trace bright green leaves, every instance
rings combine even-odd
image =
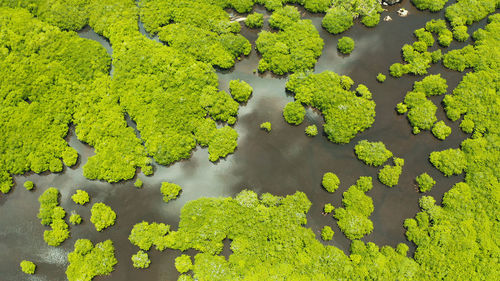
[[[51,230],[44,230],[44,240],[48,245],[53,246],[58,246],[68,238],[70,233],[69,234],[68,226],[64,219],[66,213],[64,209],[59,206],[59,197],[60,193],[56,188],[50,187],[37,199],[40,203],[40,208],[37,217],[41,219],[41,223],[44,225],[49,225],[51,228]]]
[[[22,262],[21,260],[20,266],[23,273],[32,275],[33,274],[34,274],[36,269],[36,265],[32,262],[31,261],[23,260]]]
[[[418,185],[420,192],[426,192],[431,190],[432,188],[436,183],[436,181],[430,176],[426,173],[424,173],[416,177],[416,181]]]
[[[321,54],[324,44],[318,32],[310,20],[300,20],[300,15],[298,11],[295,7],[288,6],[277,10],[271,15],[270,25],[280,30],[277,32],[262,31],[259,36],[256,42],[256,49],[261,53],[262,58],[259,62],[258,72],[262,72],[269,70],[276,74],[281,75],[292,72],[303,71],[311,69],[315,66],[316,60]]]
[[[264,22],[263,19],[263,14],[259,13],[251,13],[253,14],[249,14],[245,20],[245,25],[250,28],[260,28],[262,27]]]
[[[404,166],[404,159],[395,157],[393,160],[394,162],[394,166],[389,165],[385,165],[379,172],[378,175],[378,179],[379,179],[381,183],[390,187],[396,186],[398,184],[400,175],[401,175],[403,166]]]
[[[324,241],[328,241],[332,240],[334,233],[330,226],[324,226],[321,231],[321,236]]]
[[[340,181],[338,177],[338,176],[333,173],[329,172],[328,172],[324,174],[322,180],[322,185],[325,189],[326,190],[331,193],[335,192],[338,187],[339,187]]]
[[[353,18],[352,14],[348,11],[340,7],[331,7],[327,12],[322,21],[322,25],[329,33],[336,34],[341,33],[345,31],[350,28],[353,24]]]
[[[172,183],[166,182],[162,182],[161,188],[160,190],[163,196],[163,201],[167,203],[169,201],[177,198],[182,189],[179,185]]]
[[[113,271],[114,267],[117,263],[114,253],[114,247],[112,241],[108,240],[98,243],[94,246],[90,240],[86,239],[80,239],[75,242],[74,251],[68,254],[68,258],[69,264],[66,271],[66,274],[69,281],[91,281],[96,276],[109,274]]]
[[[183,254],[175,259],[175,266],[178,272],[182,273],[186,273],[187,272],[193,268],[193,263],[192,265],[191,257],[188,255]]]
[[[446,176],[450,176],[454,174],[461,174],[467,165],[467,161],[464,153],[459,149],[448,149],[446,150],[437,152],[437,151],[431,153],[429,159],[432,164]]]
[[[437,138],[441,140],[443,140],[447,138],[451,133],[452,132],[451,127],[447,126],[444,122],[445,121],[440,121],[436,123],[435,123],[432,129],[432,134]]]
[[[355,44],[354,40],[352,38],[345,36],[341,38],[340,38],[337,44],[337,49],[343,54],[349,54],[354,50]]]
[[[69,221],[71,224],[76,225],[80,224],[82,221],[82,219],[80,215],[75,213],[72,213],[70,216]]]
[[[432,12],[437,12],[441,10],[448,1],[449,0],[412,0],[412,3],[420,10],[428,10]]]
[[[372,182],[370,177],[364,177],[359,179],[356,185],[351,186],[347,191],[343,193],[343,198],[342,202],[345,208],[336,208],[333,216],[338,220],[338,226],[346,236],[348,238],[352,240],[361,238],[365,235],[371,233],[373,229],[373,223],[368,218],[374,210],[373,202],[371,198],[364,193],[371,189]]]
[[[446,80],[447,79],[442,78],[440,74],[435,75],[429,75],[422,79],[422,80],[414,82],[413,91],[425,93],[426,97],[445,94],[447,91],[448,86]]]
[[[341,33],[350,28],[353,24],[353,20],[359,16],[361,16],[361,22],[368,27],[375,27],[379,22],[380,18],[380,14],[383,10],[380,3],[375,0],[363,0],[359,1],[353,0],[333,0],[331,5],[322,21],[322,26],[329,32],[335,34]]]
[[[71,196],[72,200],[77,204],[84,205],[90,201],[90,197],[88,193],[86,191],[77,189],[79,190],[76,190],[76,193]]]
[[[144,221],[134,225],[128,238],[133,245],[138,246],[141,250],[148,251],[154,244],[158,250],[163,250],[164,248],[162,239],[164,239],[164,237],[170,230],[170,226],[162,223],[149,223]]]
[[[91,209],[91,216],[90,221],[94,224],[95,228],[97,231],[101,231],[106,228],[115,224],[116,217],[116,213],[107,205],[103,203],[99,202],[94,204]]]
[[[337,143],[347,143],[359,132],[361,132],[370,127],[374,121],[375,111],[375,103],[371,99],[371,94],[365,94],[360,97],[356,92],[350,90],[354,82],[348,76],[342,76],[330,71],[326,71],[319,74],[305,73],[298,73],[291,75],[286,87],[290,91],[295,93],[295,98],[297,102],[317,108],[322,112],[325,120],[324,130],[330,141]]]
[[[247,102],[249,98],[253,91],[253,89],[247,82],[238,80],[231,80],[229,84],[229,88],[231,95],[233,99],[239,102]]]
[[[316,125],[312,124],[314,125],[307,126],[305,129],[305,134],[311,137],[313,137],[317,135],[318,134],[318,130],[316,126]]]
[[[283,115],[287,123],[295,125],[300,125],[303,121],[306,113],[305,109],[299,101],[293,101],[295,102],[290,102],[284,107],[283,111]]]
[[[266,132],[270,132],[272,128],[271,127],[271,123],[269,122],[264,122],[260,124],[260,128],[266,131]]]
[[[237,132],[233,128],[226,126],[221,128],[217,128],[214,120],[210,119],[203,119],[199,123],[194,132],[195,133],[195,137],[201,146],[208,146],[209,160],[215,162],[221,158],[225,157],[230,153],[234,151],[237,146],[237,142],[238,136]]]
[[[25,181],[23,185],[26,189],[26,190],[30,191],[33,190],[34,186],[34,183],[31,181],[26,181],[26,183]]]
[[[141,250],[139,250],[136,254],[132,255],[131,259],[135,268],[148,268],[151,262],[147,253]]]
[[[370,142],[366,140],[361,140],[354,148],[356,156],[366,164],[377,167],[381,165],[386,162],[389,158],[393,156],[392,152],[386,149],[385,145],[381,142]]]

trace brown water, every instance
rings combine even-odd
[[[401,4],[390,7],[381,16],[390,15],[394,21],[380,23],[376,28],[370,29],[357,24],[344,34],[334,36],[321,29],[321,15],[304,14],[313,20],[325,42],[325,47],[316,67],[315,72],[330,70],[350,76],[356,83],[364,83],[372,91],[377,113],[373,126],[353,139],[349,144],[339,145],[329,142],[325,136],[307,137],[304,133],[305,127],[313,123],[322,128],[323,118],[312,110],[308,110],[306,120],[299,126],[289,126],[282,118],[282,107],[294,99],[285,92],[286,77],[276,77],[268,73],[262,75],[254,74],[259,58],[255,51],[237,63],[233,69],[219,72],[220,89],[227,90],[229,81],[238,78],[247,81],[255,90],[248,103],[241,107],[235,127],[239,134],[238,149],[231,155],[215,164],[209,162],[207,150],[199,148],[193,152],[192,158],[167,167],[156,165],[154,177],[139,176],[144,182],[143,189],[136,189],[131,181],[114,184],[87,180],[83,177],[81,168],[93,153],[93,149],[77,140],[71,128],[67,141],[82,155],[78,165],[57,174],[29,174],[15,177],[16,185],[8,195],[0,197],[0,281],[21,280],[65,280],[66,256],[72,249],[77,238],[89,238],[95,243],[111,238],[115,245],[118,263],[111,276],[94,278],[97,280],[176,280],[178,275],[174,267],[174,260],[181,252],[172,250],[161,252],[150,250],[151,267],[146,270],[133,269],[130,257],[139,249],[128,242],[128,236],[133,225],[143,220],[168,223],[176,228],[181,207],[188,201],[203,197],[233,196],[246,187],[259,193],[268,192],[279,195],[291,194],[298,190],[305,192],[313,204],[308,215],[308,225],[317,235],[324,225],[331,225],[336,233],[332,241],[326,243],[347,251],[350,244],[338,228],[333,218],[321,215],[324,203],[332,203],[339,208],[343,193],[360,176],[373,176],[375,186],[368,194],[373,198],[375,210],[371,217],[374,223],[374,231],[362,240],[393,246],[406,241],[402,224],[405,218],[412,217],[418,212],[418,200],[422,195],[417,192],[414,180],[417,175],[427,171],[438,183],[429,194],[439,200],[453,184],[462,180],[463,176],[443,177],[428,161],[429,152],[458,146],[467,136],[458,129],[458,122],[453,123],[446,119],[440,104],[442,97],[431,98],[439,106],[438,117],[452,127],[453,133],[444,141],[439,141],[426,131],[414,136],[405,117],[397,115],[393,108],[420,77],[408,76],[393,80],[388,74],[388,68],[392,63],[400,61],[400,49],[404,43],[413,42],[413,30],[422,27],[429,19],[442,17],[442,13],[435,14],[418,12],[407,0]],[[56,248],[46,245],[43,239],[44,228],[36,217],[39,206],[37,198],[50,185],[60,189],[62,205],[68,213],[74,210],[81,214],[84,221],[81,225],[71,227],[71,238]],[[368,167],[356,158],[353,151],[354,144],[363,139],[383,141],[394,154],[405,159],[405,166],[398,187],[389,188],[379,183],[376,178],[379,168]],[[116,225],[98,234],[89,221],[91,204],[103,201],[117,211]],[[164,204],[159,190],[162,181],[174,182],[184,187],[179,199]],[[341,178],[341,186],[335,194],[329,194],[320,186],[323,173],[333,171]],[[342,36],[350,36],[356,41],[356,48],[350,56],[340,55],[336,49],[336,41]],[[448,80],[449,92],[458,84],[462,74],[446,70],[435,64],[429,72],[440,73]],[[77,188],[84,188],[91,196],[91,202],[86,206],[78,206],[69,199]],[[27,276],[19,271],[19,262],[24,259],[33,260],[38,265],[36,276]],[[79,33],[81,37],[97,40],[112,54],[111,47],[106,39],[97,35],[88,27]],[[253,44],[259,32],[242,27],[242,32]],[[272,122],[272,131],[268,134],[259,129],[259,124],[266,121]],[[21,185],[27,180],[33,180],[37,187],[29,193]],[[407,18],[397,17],[396,10],[403,6],[411,12]],[[378,83],[375,78],[379,71],[389,76],[384,84]],[[483,21],[473,26],[472,31],[484,25]],[[453,42],[452,49],[465,45]]]

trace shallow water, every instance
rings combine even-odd
[[[81,155],[79,162],[74,168],[65,168],[63,173],[29,174],[15,177],[16,185],[8,195],[0,197],[0,281],[25,280],[65,280],[66,256],[72,249],[77,238],[89,238],[95,243],[111,238],[115,245],[118,264],[110,277],[99,277],[94,280],[176,280],[178,275],[174,267],[174,259],[181,252],[172,250],[150,251],[151,267],[146,270],[133,269],[130,257],[139,249],[127,241],[132,225],[143,220],[168,223],[176,229],[181,208],[188,201],[203,197],[233,196],[246,187],[259,193],[268,192],[278,195],[292,194],[297,190],[305,192],[313,204],[308,215],[308,225],[318,236],[323,225],[330,225],[336,233],[333,240],[325,243],[334,245],[347,252],[351,242],[343,236],[332,217],[321,215],[324,203],[332,203],[337,207],[341,206],[342,193],[361,176],[373,176],[374,187],[368,194],[373,198],[375,210],[370,218],[374,223],[374,231],[362,240],[393,246],[405,241],[412,248],[411,242],[406,241],[402,225],[405,218],[412,217],[418,212],[418,200],[422,195],[417,192],[414,180],[417,175],[427,171],[438,183],[429,194],[439,200],[453,184],[462,180],[462,176],[445,177],[428,163],[429,152],[457,147],[468,136],[459,130],[458,123],[447,120],[440,104],[442,97],[431,98],[438,106],[438,118],[452,127],[453,133],[444,141],[439,141],[428,131],[413,136],[407,118],[396,114],[394,107],[412,87],[413,82],[422,78],[408,75],[395,80],[388,75],[388,68],[392,63],[400,61],[400,50],[403,44],[413,42],[413,30],[422,27],[429,19],[441,17],[443,13],[418,12],[407,0],[401,4],[389,7],[381,16],[390,15],[394,21],[381,23],[371,30],[358,23],[342,35],[334,36],[321,29],[321,15],[304,14],[317,26],[326,46],[315,68],[315,72],[331,70],[343,75],[349,75],[354,81],[368,86],[377,105],[375,122],[371,128],[360,134],[347,145],[332,144],[322,134],[312,138],[304,134],[305,127],[313,123],[322,128],[323,118],[310,108],[303,124],[296,126],[287,125],[282,116],[282,107],[294,98],[285,92],[286,77],[277,77],[268,73],[260,75],[252,72],[257,68],[259,57],[255,50],[229,70],[218,72],[221,90],[227,90],[229,81],[235,79],[245,80],[255,89],[247,105],[241,106],[235,128],[240,135],[236,152],[214,164],[209,161],[207,149],[196,148],[191,159],[168,166],[156,166],[153,177],[138,176],[145,182],[142,189],[133,188],[134,180],[115,184],[88,180],[83,177],[81,168],[93,153],[93,149],[77,140],[71,128],[67,140]],[[60,189],[62,205],[69,214],[74,209],[84,220],[81,225],[71,227],[71,238],[56,248],[46,245],[43,239],[44,228],[36,217],[39,206],[37,199],[50,185]],[[353,146],[361,139],[384,142],[394,155],[406,159],[398,187],[389,188],[376,181],[378,168],[369,167],[355,158]],[[98,234],[89,221],[91,205],[96,202],[104,202],[112,207],[117,214],[116,225]],[[166,204],[162,200],[159,187],[164,180],[182,185],[183,191],[179,198]],[[321,188],[322,175],[329,171],[336,173],[342,182],[339,190],[332,195]],[[335,43],[341,36],[350,36],[356,41],[356,49],[349,57],[338,54]],[[461,79],[462,73],[445,70],[439,65],[433,65],[429,73],[440,73],[449,81],[449,94]],[[69,199],[77,188],[84,188],[91,196],[91,202],[85,206],[78,206]],[[33,260],[37,265],[37,275],[27,277],[19,271],[19,262],[23,259]],[[81,37],[97,40],[112,54],[110,43],[87,27],[79,33]],[[242,32],[253,44],[259,32],[242,27]],[[27,192],[21,185],[27,180],[35,181],[35,191]],[[269,134],[259,129],[259,125],[266,121],[272,122],[272,130]],[[410,11],[408,18],[401,18],[395,13],[402,6]],[[383,84],[377,82],[375,77],[380,71],[389,77]],[[451,48],[462,47],[464,43],[453,42]],[[483,21],[470,28],[474,30],[485,25]]]

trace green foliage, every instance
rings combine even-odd
[[[245,25],[250,28],[261,28],[263,25],[263,14],[259,13],[251,13],[253,14],[249,14],[245,20]]]
[[[329,203],[328,203],[324,205],[323,211],[325,214],[329,214],[329,213],[333,212],[334,208],[335,209],[333,205]]]
[[[373,223],[368,218],[374,210],[373,202],[371,198],[364,193],[370,189],[366,186],[369,181],[371,187],[371,177],[364,177],[364,179],[359,179],[356,185],[351,186],[347,191],[343,193],[343,198],[342,203],[344,207],[335,209],[334,217],[338,220],[339,227],[346,236],[348,238],[352,240],[361,238],[365,235],[371,233],[373,229]]]
[[[462,150],[458,149],[448,149],[446,150],[437,152],[437,151],[431,153],[429,159],[432,164],[446,176],[450,176],[454,174],[461,174],[467,165],[467,160]]]
[[[353,19],[362,16],[361,21],[365,26],[370,27],[376,26],[380,20],[380,14],[383,10],[381,6],[381,3],[375,0],[363,0],[359,1],[355,0],[333,0],[331,5],[322,21],[322,26],[329,32],[335,34],[341,33],[350,28],[353,24]]]
[[[403,59],[408,64],[395,63],[390,66],[390,74],[394,77],[400,77],[405,74],[411,73],[417,75],[423,75],[427,74],[427,70],[430,66],[430,63],[433,62],[431,53],[418,47],[426,45],[423,41],[416,49],[412,45],[406,44],[402,47]]]
[[[385,82],[386,78],[386,75],[382,74],[383,73],[378,73],[377,78],[376,76],[377,81],[381,83]]]
[[[414,84],[413,89],[414,91],[419,92],[425,93],[426,97],[431,96],[445,94],[447,90],[448,86],[445,79],[441,77],[441,73],[436,75],[429,75],[424,78],[420,81],[416,81]]]
[[[21,260],[20,266],[23,273],[28,274],[34,274],[36,269],[36,265],[32,262],[31,261],[23,260],[22,262]]]
[[[290,102],[286,104],[283,110],[283,115],[287,123],[295,125],[299,125],[303,122],[306,112],[305,108],[303,106],[300,101],[293,101],[295,102]]]
[[[381,183],[390,187],[396,186],[398,184],[400,175],[401,175],[403,166],[404,166],[404,160],[400,158],[395,157],[394,160],[394,166],[389,165],[385,165],[379,172],[378,175],[378,179],[379,179]]]
[[[310,20],[300,20],[300,15],[295,7],[287,6],[287,7],[276,10],[270,18],[270,26],[281,29],[277,32],[262,31],[256,41],[256,48],[262,56],[258,68],[259,72],[263,72],[269,70],[276,74],[281,75],[291,72],[303,71],[308,70],[314,67],[316,60],[321,54],[324,44],[318,32]]]
[[[467,31],[467,26],[459,25],[461,26],[454,26],[453,29],[453,38],[458,41],[461,42],[465,42],[469,37],[469,35]]]
[[[231,80],[229,84],[229,86],[230,92],[234,100],[235,100],[239,102],[247,102],[249,98],[253,91],[253,89],[247,82],[238,80]]]
[[[101,231],[106,228],[115,224],[116,217],[116,213],[110,207],[105,204],[101,202],[98,202],[93,205],[91,209],[91,216],[90,220],[94,225],[97,231]]]
[[[371,99],[371,95],[365,94],[360,97],[355,92],[350,90],[354,82],[347,76],[342,76],[330,71],[326,71],[319,74],[307,73],[298,73],[291,75],[289,80],[286,85],[287,90],[295,93],[295,98],[297,102],[314,107],[321,111],[325,120],[324,130],[330,141],[337,143],[348,143],[359,132],[361,132],[370,127],[374,121],[375,111],[375,103]]]
[[[354,50],[355,44],[354,40],[352,38],[344,36],[338,40],[337,47],[338,50],[343,54],[349,54]]]
[[[322,228],[321,235],[321,236],[324,241],[328,241],[332,240],[334,233],[330,226],[325,226]]]
[[[134,186],[137,188],[142,188],[143,186],[143,182],[140,178],[136,178],[138,179],[134,182]]]
[[[260,123],[260,128],[266,130],[264,131],[270,132],[271,130],[271,123],[269,122],[265,122],[261,124]]]
[[[405,97],[404,102],[407,106],[409,110],[407,116],[409,121],[414,130],[418,128],[417,133],[421,130],[430,130],[435,122],[437,121],[436,112],[437,108],[432,101],[428,100],[425,94],[421,92],[408,92]]]
[[[324,174],[322,180],[322,185],[325,189],[326,190],[331,193],[335,192],[339,186],[340,182],[340,181],[337,175],[333,173],[329,172],[328,172]]]
[[[435,41],[433,36],[431,32],[425,30],[425,28],[421,28],[414,31],[414,35],[417,37],[418,41],[425,42],[428,48],[433,46]]]
[[[4,128],[0,138],[0,192],[7,193],[12,186],[12,174],[22,174],[28,171],[39,173],[46,171],[58,172],[62,170],[61,158],[69,165],[73,164],[77,156],[76,151],[69,147],[65,139],[75,108],[75,101],[94,77],[103,74],[108,75],[110,60],[105,50],[98,42],[80,38],[73,32],[66,32],[34,18],[27,10],[1,7],[0,12],[0,33],[4,34],[0,40],[0,49],[5,50],[0,53],[1,85],[5,85],[0,92],[2,103],[0,110],[0,127]],[[50,1],[38,1],[33,12],[48,20],[51,16],[42,11],[46,8],[53,8],[64,10],[61,5],[77,9],[75,5],[80,1]],[[63,20],[74,21],[76,17],[60,14]],[[42,2],[45,8],[37,7]],[[14,1],[8,1],[15,6]]]
[[[34,187],[34,183],[31,181],[25,181],[23,185],[26,189],[27,190],[29,191],[33,189]]]
[[[67,223],[63,220],[66,215],[66,211],[60,206],[55,206],[52,210],[52,220],[50,224],[51,230],[44,230],[44,240],[48,245],[53,246],[58,246],[68,238],[70,234],[69,232]]]
[[[438,36],[438,44],[444,47],[448,47],[453,40],[453,34],[450,30],[446,29],[442,31],[441,31]]]
[[[447,0],[412,0],[412,3],[420,10],[428,10],[432,12],[437,12],[444,8],[445,4],[449,1]]]
[[[356,156],[367,165],[375,166],[376,167],[381,165],[385,162],[391,157],[393,156],[392,152],[387,149],[386,148],[383,142],[370,142],[366,140],[360,140],[354,149]]]
[[[84,205],[90,201],[90,197],[88,193],[86,191],[77,189],[75,194],[71,197],[73,201],[77,204]]]
[[[68,260],[69,264],[66,270],[66,275],[69,281],[91,281],[95,276],[108,275],[113,271],[114,267],[117,263],[114,253],[114,247],[112,241],[108,240],[98,243],[94,246],[90,240],[86,239],[78,239],[74,245],[74,251],[68,254]]]
[[[426,173],[424,173],[416,177],[416,181],[418,185],[420,192],[426,192],[431,190],[432,188],[436,183],[436,181],[430,176]]]
[[[193,268],[193,263],[192,265],[191,257],[188,255],[181,255],[175,259],[175,266],[178,272],[182,273],[186,273],[187,272]]]
[[[167,203],[169,201],[177,198],[182,189],[179,185],[172,183],[166,182],[162,182],[161,188],[161,192],[163,196],[163,201]]]
[[[397,110],[398,114],[403,114],[407,112],[408,110],[408,106],[406,104],[402,103],[398,103],[396,107],[396,112]]]
[[[133,245],[138,246],[141,250],[148,251],[154,244],[158,250],[163,250],[162,245],[162,240],[165,235],[170,231],[170,226],[162,223],[149,223],[144,221],[143,222],[135,224],[128,238]]]
[[[362,176],[357,180],[356,185],[357,189],[358,189],[363,192],[367,192],[373,188],[373,185],[372,178],[368,176]]]
[[[443,140],[447,138],[451,133],[451,127],[447,126],[444,122],[445,121],[440,121],[436,123],[435,123],[432,129],[432,134],[437,138],[441,140]]]
[[[81,223],[82,221],[82,219],[80,215],[75,213],[72,213],[69,219],[69,222],[74,225],[77,225]]]
[[[317,135],[318,134],[318,130],[316,126],[317,125],[310,125],[305,128],[305,134],[312,137]]]
[[[139,250],[136,254],[132,255],[131,259],[135,268],[148,268],[151,262],[147,253],[141,250]]]
[[[482,19],[486,17],[489,13],[493,13],[499,6],[498,0],[461,0],[456,3],[447,7],[445,12],[445,16],[450,22],[452,26],[469,25]]]
[[[55,187],[51,187],[44,191],[44,192],[38,199],[40,205],[39,212],[37,216],[41,221],[42,225],[48,225],[52,222],[53,212],[54,208],[59,205],[59,192]]]

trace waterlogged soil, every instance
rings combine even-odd
[[[413,136],[407,118],[396,114],[394,107],[421,77],[408,76],[396,80],[388,75],[388,67],[395,62],[401,62],[400,50],[403,45],[414,41],[413,30],[422,27],[430,19],[443,17],[443,13],[418,12],[407,0],[398,5],[387,7],[382,16],[390,15],[393,20],[389,22],[381,21],[376,28],[366,28],[358,23],[342,35],[333,36],[321,28],[321,16],[303,12],[303,17],[312,19],[326,44],[314,72],[329,70],[349,76],[358,84],[363,83],[372,91],[377,113],[373,126],[345,145],[331,143],[321,134],[313,138],[304,135],[305,126],[316,124],[320,130],[324,121],[317,111],[308,108],[305,122],[297,127],[286,124],[282,116],[282,107],[294,98],[285,92],[286,77],[254,73],[260,56],[254,51],[229,70],[218,71],[221,90],[227,90],[230,79],[241,79],[248,82],[255,90],[247,104],[241,106],[235,128],[239,134],[238,147],[235,153],[215,163],[209,162],[207,149],[196,148],[189,160],[179,162],[167,167],[156,165],[154,175],[149,177],[139,174],[145,185],[141,190],[133,186],[134,180],[112,184],[84,179],[81,168],[94,153],[92,148],[76,139],[72,127],[67,137],[69,144],[79,152],[80,158],[77,165],[60,173],[27,174],[15,177],[16,185],[9,194],[0,198],[0,281],[23,280],[65,280],[66,256],[73,248],[74,241],[81,238],[91,239],[94,243],[109,239],[114,242],[118,263],[110,277],[96,277],[95,280],[176,280],[178,275],[173,263],[181,251],[167,250],[161,252],[151,249],[150,254],[151,264],[149,269],[133,269],[130,257],[139,250],[127,240],[133,225],[143,220],[161,222],[177,227],[181,208],[188,201],[203,197],[220,197],[233,196],[245,188],[261,193],[268,192],[278,195],[292,194],[298,190],[305,192],[312,203],[307,224],[320,238],[320,229],[325,225],[330,225],[336,233],[332,241],[324,242],[348,252],[350,241],[341,233],[331,215],[322,215],[323,204],[328,203],[340,208],[343,192],[361,176],[373,176],[375,186],[367,194],[373,198],[375,210],[370,218],[374,224],[374,232],[362,239],[377,244],[395,246],[401,242],[408,243],[413,254],[414,246],[405,239],[403,220],[412,217],[419,211],[418,200],[422,195],[416,190],[415,177],[426,171],[438,182],[429,194],[440,201],[444,193],[455,183],[463,180],[463,176],[445,177],[428,162],[428,155],[433,151],[457,147],[468,136],[459,130],[457,122],[448,121],[440,105],[442,97],[431,98],[438,106],[438,120],[444,120],[454,131],[445,141],[440,141],[427,131]],[[71,237],[58,247],[49,246],[42,240],[45,228],[36,217],[39,206],[37,199],[51,185],[61,191],[61,204],[68,213],[75,211],[83,217],[83,224],[71,227]],[[398,186],[389,188],[377,181],[378,168],[370,167],[356,159],[353,150],[354,144],[363,139],[384,142],[394,155],[405,159],[405,165]],[[117,220],[114,226],[98,233],[90,222],[90,207],[97,202],[105,202],[117,212]],[[184,187],[181,196],[167,204],[162,201],[160,186],[163,181],[176,183]],[[332,195],[321,188],[322,175],[326,172],[335,172],[341,180],[340,188]],[[448,81],[450,94],[462,77],[461,73],[445,70],[441,65],[433,65],[429,72],[442,74]],[[350,56],[341,55],[336,49],[337,40],[343,36],[350,36],[356,41],[356,48]],[[84,206],[75,205],[70,198],[77,188],[89,191],[91,202]],[[19,263],[23,258],[37,263],[37,275],[27,276],[20,272]],[[112,54],[110,43],[87,27],[79,33],[81,37],[97,40]],[[242,34],[254,43],[259,32],[242,27]],[[36,186],[33,191],[26,191],[22,186],[26,180],[33,180]],[[267,133],[258,127],[264,121],[272,122],[272,131]],[[389,76],[385,83],[378,83],[375,78],[379,71]],[[406,18],[398,17],[397,10],[402,7],[410,10]],[[483,21],[470,28],[470,32],[485,25]],[[460,48],[465,44],[454,42],[450,48]],[[224,255],[230,254],[229,248],[225,246]],[[266,12],[261,8],[256,9],[260,12]]]

